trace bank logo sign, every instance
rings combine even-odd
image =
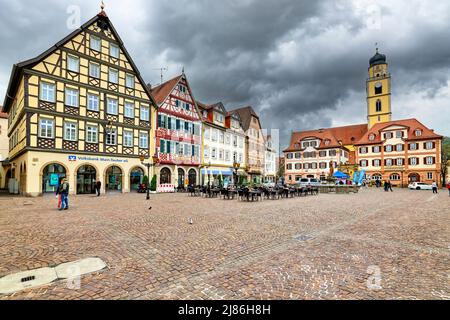
[[[71,161],[77,161],[77,156],[75,156],[71,155],[73,156],[68,156],[68,160]]]

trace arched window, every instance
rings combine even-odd
[[[188,173],[189,185],[194,186],[197,184],[197,174],[195,170],[194,169],[190,169]]]
[[[171,182],[171,173],[169,169],[167,168],[163,168],[160,172],[160,184],[170,184]]]
[[[397,181],[401,180],[401,178],[399,174],[395,173],[393,174],[391,174],[390,179],[390,180]]]
[[[52,193],[56,191],[56,189],[60,182],[62,178],[66,178],[66,170],[62,165],[58,164],[50,164],[44,168],[42,177],[43,193]]]
[[[381,112],[382,110],[382,105],[381,100],[377,100],[376,105],[376,112]]]

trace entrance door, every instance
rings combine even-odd
[[[130,186],[131,190],[137,191],[139,189],[139,185],[142,184],[144,175],[144,171],[140,168],[136,168],[132,170],[130,176]]]
[[[95,188],[94,184],[96,179],[96,172],[95,168],[89,165],[85,165],[81,167],[80,167],[77,172],[77,194],[94,194],[95,192]]]
[[[61,165],[57,164],[51,164],[44,168],[42,182],[42,187],[43,193],[55,193],[58,186],[61,180],[66,177],[66,172],[65,168]]]
[[[166,184],[170,184],[171,182],[171,173],[169,169],[167,168],[162,168],[160,172],[160,183],[161,185]]]
[[[105,185],[107,191],[116,191],[121,192],[122,190],[122,171],[119,167],[113,166],[107,169]]]
[[[178,186],[180,187],[184,187],[185,179],[185,173],[183,169],[179,168],[178,171]]]
[[[197,184],[196,177],[197,179],[197,174],[195,170],[194,169],[190,169],[188,175],[189,185],[194,186]]]

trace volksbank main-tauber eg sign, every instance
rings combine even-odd
[[[128,163],[128,159],[121,159],[109,157],[99,157],[81,156],[69,155],[67,159],[71,162],[84,161],[100,162],[119,163]]]

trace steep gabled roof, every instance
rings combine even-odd
[[[388,129],[389,127],[396,126],[404,127],[408,129],[408,140],[413,140],[436,139],[441,139],[444,137],[435,133],[435,132],[424,125],[421,122],[414,118],[408,119],[392,121],[384,123],[380,123],[376,124],[361,137],[354,145],[377,144],[382,143],[382,137],[381,132]],[[419,129],[422,131],[422,135],[417,137],[415,135],[415,130]],[[376,137],[371,142],[369,138],[372,134]]]
[[[259,117],[251,106],[246,106],[248,107],[244,107],[236,109],[230,111],[230,113],[238,113],[241,119],[242,125],[244,130],[247,131],[250,127],[252,116],[256,118],[257,118],[260,128],[262,128],[260,122]]]
[[[162,84],[151,89],[154,98],[158,105],[160,105],[164,103],[164,102],[179,82],[182,79],[183,75],[180,75],[176,77],[167,81]]]
[[[143,79],[138,69],[130,55],[126,49],[120,37],[106,13],[102,10],[101,12],[58,42],[53,46],[36,57],[16,64],[13,67],[10,78],[4,103],[3,109],[0,109],[4,112],[8,112],[19,83],[20,78],[24,68],[30,68],[37,64],[65,45],[69,41],[87,29],[93,24],[98,22],[107,24],[119,44],[119,46],[134,70],[138,79],[154,105],[157,109],[158,106],[154,100],[150,91]]]

